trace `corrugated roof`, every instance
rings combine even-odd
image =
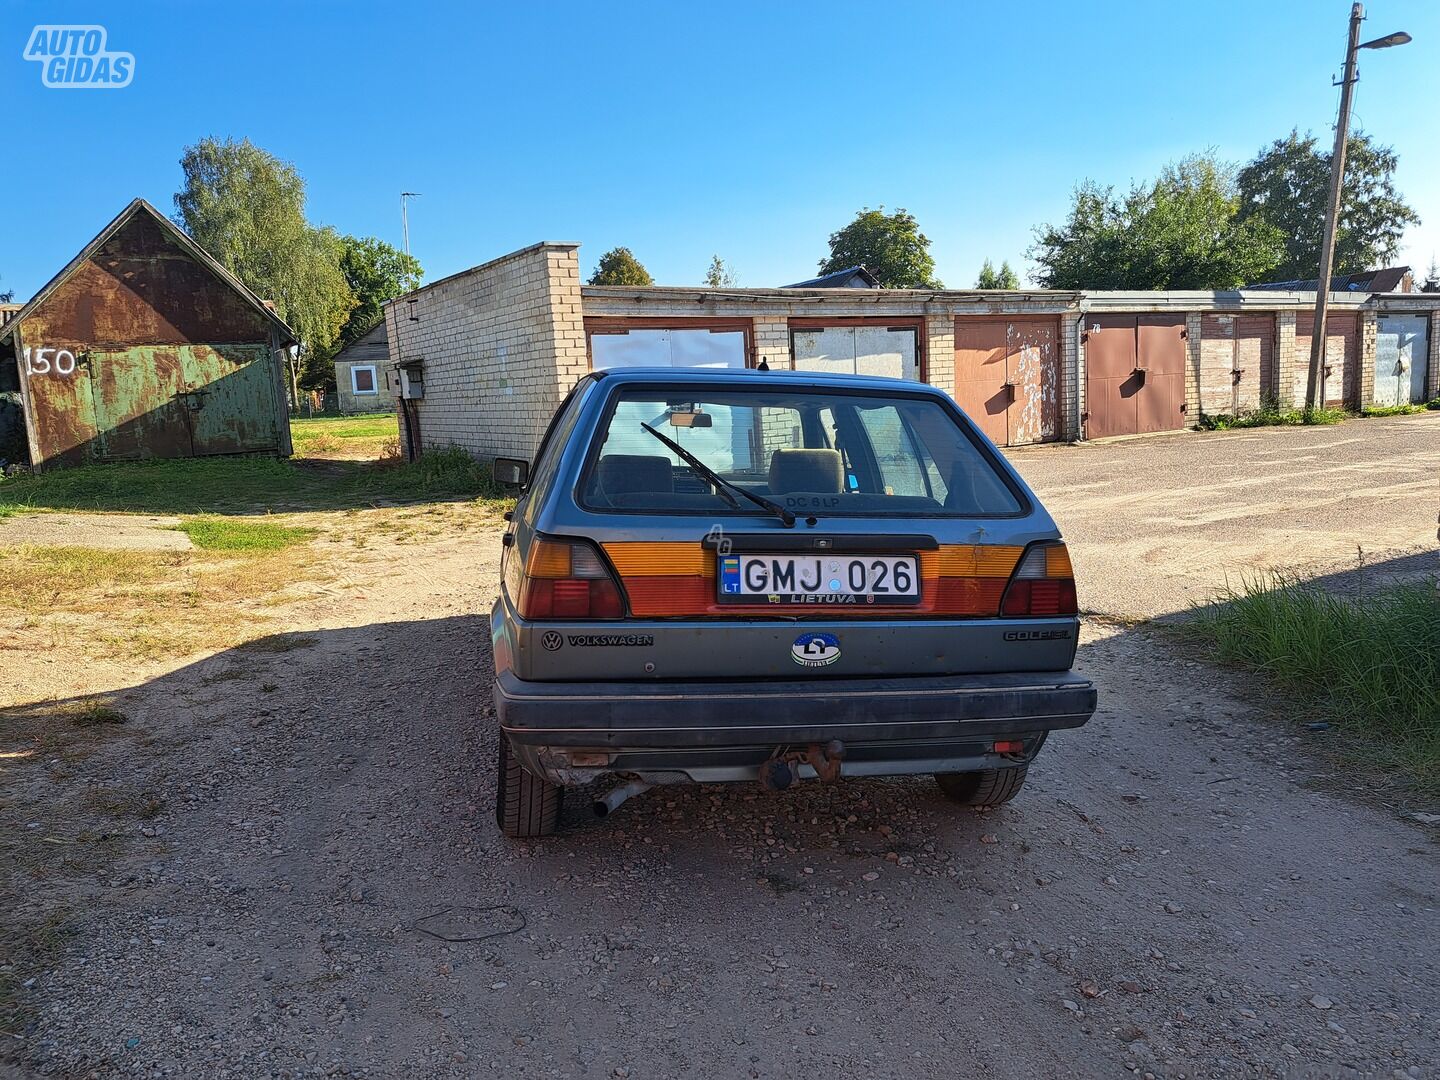
[[[1330,292],[1371,292],[1388,293],[1398,291],[1411,268],[1406,266],[1366,270],[1355,274],[1332,276]],[[1245,289],[1316,292],[1318,278],[1277,282],[1269,282],[1246,285]]]
[[[782,288],[880,288],[878,279],[862,265],[856,265],[832,272],[815,278],[785,286]],[[856,279],[861,283],[856,285]]]

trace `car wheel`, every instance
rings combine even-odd
[[[1028,769],[1028,764],[999,769],[935,774],[935,779],[943,794],[953,801],[967,805],[982,807],[998,806],[1013,799],[1022,788]]]
[[[528,771],[512,755],[508,738],[501,732],[498,737],[498,759],[496,783],[496,821],[502,833],[507,837],[526,838],[550,835],[557,830],[562,791],[559,786]]]

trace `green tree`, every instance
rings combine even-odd
[[[302,368],[308,385],[323,371],[339,334],[356,302],[340,266],[345,244],[334,230],[314,228],[305,217],[305,186],[296,169],[248,141],[205,139],[185,149],[180,162],[184,176],[183,189],[175,196],[176,220],[196,241],[260,297],[273,301],[278,314],[298,333],[301,352],[291,371],[292,389],[297,395]]]
[[[878,209],[863,208],[850,223],[829,237],[830,256],[819,263],[819,271],[823,275],[854,266],[863,266],[875,276],[883,288],[941,289],[943,285],[935,276],[935,263],[929,252],[930,241],[920,232],[915,217],[902,208],[887,216],[883,206]]]
[[[653,278],[627,247],[616,247],[602,255],[595,271],[588,282],[592,285],[648,286],[653,284]]]
[[[1272,272],[1275,280],[1314,279],[1318,273],[1325,220],[1328,207],[1331,152],[1318,146],[1315,136],[1293,132],[1265,148],[1238,173],[1239,221],[1261,220],[1278,229],[1284,238],[1285,256]],[[1358,131],[1348,141],[1333,271],[1339,276],[1387,265],[1397,254],[1405,229],[1421,220],[1394,188],[1393,174],[1399,159],[1394,151]]]
[[[976,288],[983,290],[1014,290],[1020,288],[1018,277],[1006,261],[1002,261],[1001,267],[997,272],[988,257],[983,264],[976,283]]]
[[[708,287],[717,289],[732,288],[737,285],[737,278],[717,253],[713,258],[705,276],[705,282]]]
[[[1040,267],[1036,277],[1043,287],[1063,289],[1227,289],[1267,277],[1284,256],[1283,238],[1275,227],[1261,220],[1238,221],[1238,197],[1233,169],[1209,153],[1185,158],[1166,166],[1152,184],[1135,184],[1125,196],[1089,180],[1076,188],[1066,224],[1037,227],[1030,254]]]
[[[347,235],[342,238],[341,270],[357,303],[339,333],[336,344],[338,351],[371,330],[382,319],[384,303],[418,287],[423,277],[423,269],[416,258],[374,237],[356,237]]]

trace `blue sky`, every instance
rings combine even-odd
[[[743,286],[774,286],[812,275],[830,234],[863,206],[906,207],[918,217],[946,284],[968,288],[985,256],[1024,268],[1033,225],[1063,217],[1073,185],[1085,176],[1121,185],[1152,176],[1165,161],[1207,146],[1238,162],[1294,126],[1331,138],[1349,0],[1158,3],[542,3],[8,3],[0,34],[0,95],[12,139],[0,189],[5,209],[0,286],[27,298],[136,194],[170,212],[182,147],[206,135],[246,137],[297,166],[308,185],[311,220],[400,244],[399,191],[414,190],[410,244],[432,280],[541,239],[579,240],[584,273],[608,247],[629,245],[661,284],[698,283],[714,252],[730,262]],[[1425,221],[1408,236],[1401,257],[1422,269],[1440,249],[1440,2],[1372,0],[1366,37],[1406,28],[1416,40],[1404,48],[1363,54],[1355,122],[1400,151],[1399,187]],[[38,65],[21,57],[33,25],[103,23],[111,47],[135,54],[134,82],[122,90],[44,89]]]

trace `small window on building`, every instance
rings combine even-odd
[[[377,383],[377,368],[373,366],[356,366],[351,369],[352,392],[357,395],[378,394]]]

